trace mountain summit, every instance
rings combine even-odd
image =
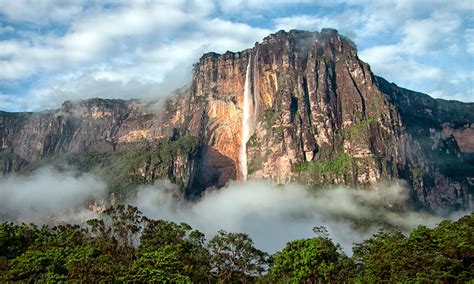
[[[150,106],[137,101],[92,99],[79,102],[65,102],[59,110],[36,113],[0,113],[0,169],[3,173],[29,171],[45,164],[70,165],[82,171],[95,171],[107,177],[112,190],[125,192],[132,185],[151,182],[160,178],[168,178],[182,187],[189,198],[199,196],[207,187],[221,187],[231,180],[244,180],[248,178],[268,178],[280,183],[298,182],[316,187],[331,184],[369,187],[383,180],[394,181],[404,180],[408,186],[415,206],[442,213],[455,209],[472,209],[474,181],[474,104],[434,99],[426,95],[401,88],[373,74],[369,66],[358,58],[356,44],[333,29],[324,29],[320,32],[280,31],[265,38],[253,47],[240,52],[205,53],[194,66],[192,84],[171,94],[160,113]]]

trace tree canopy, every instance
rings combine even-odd
[[[397,231],[381,231],[361,243],[354,245],[352,257],[347,256],[322,227],[315,227],[316,237],[291,241],[281,250],[270,256],[266,253],[256,248],[250,236],[240,233],[220,231],[207,242],[203,233],[184,223],[179,224],[162,220],[155,220],[145,217],[137,208],[129,206],[119,206],[108,209],[99,219],[88,220],[87,226],[61,225],[52,227],[8,222],[0,223],[0,282],[21,281],[45,281],[49,282],[64,281],[99,282],[124,281],[174,283],[327,283],[354,282],[368,283],[381,282],[472,282],[474,267],[474,238],[473,233],[474,213],[455,221],[444,221],[431,229],[421,225],[407,235]]]

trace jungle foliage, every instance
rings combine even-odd
[[[474,213],[455,221],[444,221],[432,229],[420,225],[408,235],[395,231],[381,231],[370,238],[354,246],[352,258],[344,254],[339,245],[334,243],[323,227],[315,227],[316,237],[291,241],[281,250],[270,256],[255,247],[251,238],[245,234],[220,231],[207,242],[204,234],[191,228],[188,224],[149,219],[135,207],[119,205],[106,210],[100,219],[89,220],[85,226],[69,225],[60,225],[52,227],[7,222],[0,224],[0,282],[23,281],[44,281],[51,282],[62,281],[101,282],[124,281],[174,283],[327,283],[430,282],[473,282],[474,260],[473,228],[474,222]]]

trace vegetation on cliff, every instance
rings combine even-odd
[[[94,152],[58,154],[49,156],[30,164],[25,168],[24,172],[30,172],[45,166],[50,166],[60,169],[67,169],[72,168],[80,172],[91,172],[101,177],[108,186],[111,192],[119,195],[125,197],[133,193],[138,185],[150,184],[158,179],[167,178],[184,190],[189,176],[187,170],[189,166],[189,162],[197,152],[198,142],[197,138],[189,135],[185,135],[174,139],[162,139],[154,143],[144,141],[128,146],[128,148],[110,152]]]
[[[52,227],[9,223],[0,224],[0,281],[64,281],[68,280],[89,282],[112,281],[126,281],[180,283],[247,283],[252,282],[275,283],[360,282],[364,283],[385,282],[468,282],[473,280],[474,246],[473,241],[474,213],[455,221],[444,221],[432,229],[420,225],[408,235],[395,231],[391,232],[381,231],[365,241],[354,246],[352,257],[345,255],[338,244],[334,244],[324,229],[317,226],[314,230],[317,235],[313,238],[291,241],[280,251],[271,256],[255,248],[250,237],[246,234],[221,231],[207,242],[203,234],[188,225],[146,218],[136,207],[118,205],[105,211],[101,219],[88,220],[86,227],[63,225]]]
[[[331,183],[333,182],[332,177],[343,177],[343,178],[352,173],[352,168],[356,166],[355,162],[355,158],[345,154],[341,154],[331,159],[319,161],[306,161],[301,163],[295,164],[294,169],[298,173],[304,172],[310,175],[313,181],[315,186],[321,186],[322,184]]]

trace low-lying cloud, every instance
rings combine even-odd
[[[382,186],[375,190],[359,190],[341,187],[316,191],[311,191],[299,184],[277,185],[267,180],[251,180],[244,183],[232,183],[225,188],[208,192],[200,201],[194,203],[178,198],[177,188],[167,181],[156,182],[154,186],[142,187],[134,198],[130,199],[129,203],[137,206],[145,215],[155,218],[188,223],[202,231],[209,237],[221,229],[231,231],[248,233],[253,239],[258,247],[269,252],[274,252],[284,247],[287,241],[315,236],[311,229],[316,226],[325,226],[334,241],[340,243],[346,253],[350,253],[352,244],[364,240],[383,227],[395,227],[407,231],[421,224],[432,226],[440,222],[441,218],[418,212],[408,210],[402,206],[408,197],[408,190],[400,185]]]
[[[0,221],[4,221],[31,222],[40,224],[65,221],[76,223],[94,216],[93,212],[86,209],[86,205],[87,201],[99,199],[103,197],[106,189],[106,184],[93,175],[87,174],[76,175],[72,172],[59,172],[49,168],[45,168],[35,172],[29,176],[10,175],[5,177],[0,177]]]
[[[398,228],[406,232],[421,224],[432,226],[440,222],[442,218],[411,210],[407,207],[408,189],[398,184],[380,184],[377,189],[364,190],[339,187],[317,190],[310,190],[304,186],[296,184],[278,185],[268,180],[250,180],[246,182],[231,182],[227,187],[217,190],[209,189],[200,200],[192,202],[185,199],[177,186],[166,180],[161,180],[152,185],[139,187],[136,194],[124,202],[138,207],[147,217],[177,222],[185,222],[202,231],[210,238],[220,229],[235,232],[243,232],[249,234],[260,249],[272,253],[283,248],[288,241],[316,236],[311,229],[316,226],[325,226],[334,241],[341,244],[345,252],[350,254],[353,243],[361,242],[382,228]],[[92,200],[102,200],[106,192],[106,184],[96,177],[89,174],[78,175],[72,172],[60,172],[47,168],[35,172],[29,176],[12,175],[0,178],[0,221],[32,222],[39,224],[53,224],[58,222],[79,223],[99,216],[86,207]]]

